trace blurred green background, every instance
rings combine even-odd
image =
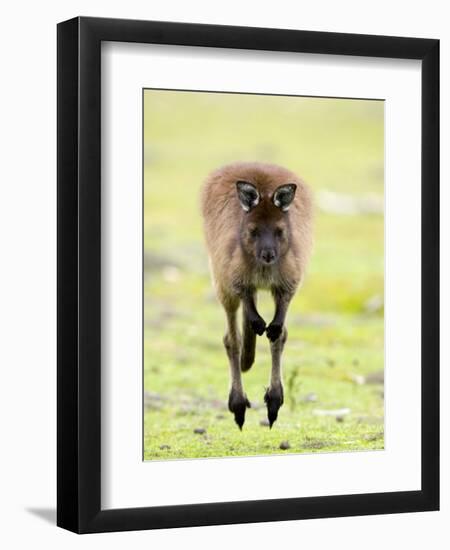
[[[384,353],[384,228],[383,203],[384,145],[384,103],[379,101],[144,90],[144,459],[161,459],[383,449],[384,441],[383,357]],[[218,166],[239,160],[256,160],[284,165],[298,174],[311,186],[315,196],[315,246],[305,283],[292,302],[287,319],[289,338],[283,355],[285,403],[272,430],[265,425],[266,411],[262,398],[270,376],[270,349],[265,335],[257,340],[256,363],[243,377],[244,387],[252,405],[241,433],[227,409],[229,378],[228,362],[221,342],[226,323],[223,311],[212,290],[204,244],[198,194],[206,175]],[[269,323],[274,309],[269,296],[259,295],[260,313]]]

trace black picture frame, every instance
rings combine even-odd
[[[57,133],[58,155],[57,183],[58,231],[57,392],[57,525],[75,532],[84,533],[302,519],[314,518],[438,510],[439,506],[439,40],[426,39],[164,22],[77,17],[59,24],[57,29],[58,51],[58,80]],[[100,223],[101,201],[100,178],[101,154],[100,144],[101,110],[100,75],[101,68],[100,53],[102,41],[146,43],[391,58],[417,59],[422,61],[422,189],[422,227],[421,412],[421,491],[312,497],[106,510],[101,510],[101,367],[101,238]]]

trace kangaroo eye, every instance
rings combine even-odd
[[[258,229],[256,228],[251,228],[249,232],[250,232],[250,236],[253,238],[257,237],[258,235]]]
[[[275,236],[279,238],[281,238],[283,235],[283,229],[281,228],[276,228],[275,231]]]

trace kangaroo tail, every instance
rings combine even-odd
[[[256,335],[252,328],[244,310],[243,315],[243,334],[242,347],[240,361],[240,367],[242,372],[248,371],[254,363],[255,355]]]

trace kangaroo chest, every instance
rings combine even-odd
[[[278,266],[274,265],[275,266],[260,266],[256,267],[251,271],[248,283],[253,287],[259,289],[269,289],[274,286],[278,286],[280,282],[280,275],[279,271]]]

